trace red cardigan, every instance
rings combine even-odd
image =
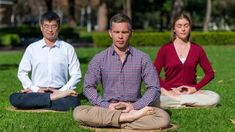
[[[210,81],[214,78],[214,72],[203,48],[196,44],[192,43],[187,57],[183,65],[177,54],[173,44],[171,41],[160,48],[155,61],[154,64],[158,73],[161,87],[166,89],[167,90],[171,90],[171,88],[173,88],[184,85],[193,86],[198,90],[204,86]],[[203,70],[205,74],[202,80],[198,83],[197,84],[196,76],[197,78],[196,72],[197,64],[201,64],[200,65]],[[163,80],[160,76],[161,71],[164,66],[165,75],[165,79]]]

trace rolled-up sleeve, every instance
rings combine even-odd
[[[159,101],[160,93],[160,89],[158,76],[153,64],[152,63],[149,57],[150,56],[144,56],[142,59],[142,67],[141,76],[143,81],[144,81],[146,88],[146,90],[144,94],[139,100],[134,103],[133,104],[134,109],[138,109],[137,110],[149,105],[153,105],[155,104],[158,99]]]
[[[97,91],[97,87],[99,82],[100,82],[101,78],[101,70],[100,63],[101,60],[100,56],[97,56],[93,58],[93,59],[90,63],[88,67],[88,69],[85,75],[84,86],[84,94],[89,100],[93,105],[97,105],[103,107],[108,108],[109,104],[109,102],[108,102],[102,98],[103,97],[99,95]]]

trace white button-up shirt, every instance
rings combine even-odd
[[[69,44],[63,41],[59,40],[58,39],[52,47],[48,47],[45,42],[44,39],[43,39],[29,45],[27,48],[19,65],[18,73],[18,77],[22,84],[24,89],[29,88],[34,92],[37,92],[39,89],[39,87],[50,87],[57,88],[61,91],[67,90],[70,89],[74,89],[76,88],[76,84],[81,80],[81,76],[80,63],[78,59],[75,51],[73,47]],[[30,80],[28,73],[31,72],[31,78]],[[70,79],[68,78],[68,74],[70,75]]]

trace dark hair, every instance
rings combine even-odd
[[[111,18],[109,24],[110,22],[110,30],[112,28],[112,24],[113,22],[116,23],[124,23],[124,22],[128,23],[129,27],[129,29],[132,29],[132,24],[131,20],[127,15],[120,13],[119,13],[115,15]]]
[[[182,13],[176,14],[173,19],[171,26],[171,41],[174,41],[175,39],[175,34],[174,29],[176,21],[180,19],[186,19],[189,23],[190,28],[191,28],[192,22],[191,18],[185,13],[184,12]],[[191,33],[191,31],[188,36],[188,41],[190,39]]]
[[[48,21],[51,22],[52,21],[56,21],[59,26],[60,24],[60,19],[59,15],[54,12],[52,12],[50,11],[45,13],[41,16],[40,21],[41,26],[42,25],[44,21]]]

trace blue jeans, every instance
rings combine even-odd
[[[80,102],[77,96],[69,96],[55,100],[50,100],[50,93],[14,93],[12,94],[11,94],[9,99],[11,104],[15,107],[19,109],[47,109],[59,111],[66,111],[72,109],[73,109],[77,106],[80,105]]]

